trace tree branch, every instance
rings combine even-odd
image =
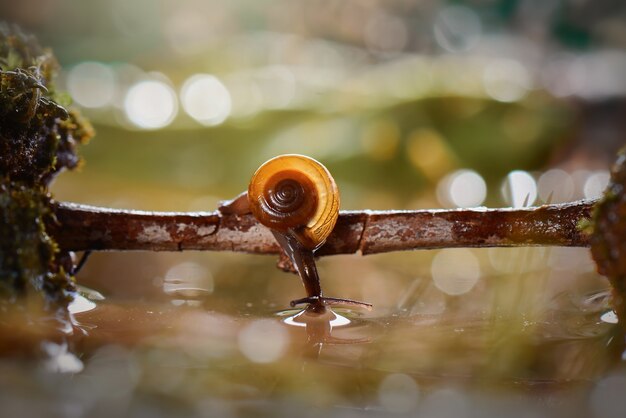
[[[388,211],[342,211],[334,231],[316,255],[347,254],[359,252],[369,254],[403,250],[462,247],[562,246],[589,247],[589,237],[579,229],[580,222],[589,219],[595,201],[578,201],[573,203],[548,205],[521,209],[483,209]],[[262,254],[279,254],[281,249],[270,232],[250,215],[239,216],[208,212],[179,213],[130,211],[95,207],[63,202],[53,202],[52,207],[58,221],[47,228],[62,249],[75,251],[88,250],[132,250],[175,251],[190,250],[235,251]]]

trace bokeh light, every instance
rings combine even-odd
[[[226,87],[217,77],[207,74],[196,74],[186,80],[181,90],[181,102],[184,109],[191,117],[202,124],[209,126],[215,126],[221,124],[228,118],[231,113],[232,107],[232,102],[230,93]]]
[[[524,97],[531,86],[531,79],[529,74],[525,67],[519,62],[511,59],[502,59],[489,62],[484,70],[483,79],[485,91],[490,97],[498,101],[505,102],[512,102],[520,100]]]
[[[289,341],[289,335],[284,327],[277,321],[266,319],[261,319],[252,322],[242,329],[239,334],[238,341],[239,349],[247,358],[256,363],[270,363],[279,359],[286,351]]]
[[[569,201],[573,198],[574,192],[574,182],[571,176],[563,170],[559,169],[551,169],[542,174],[539,178],[537,185],[539,197],[546,203],[560,203]]]
[[[449,147],[448,142],[439,132],[433,129],[423,128],[418,128],[409,135],[406,152],[411,164],[433,182],[440,178],[450,171],[453,166],[454,160],[454,155],[452,151]]]
[[[610,178],[610,173],[606,170],[601,170],[593,173],[588,177],[584,185],[584,194],[585,198],[590,199],[596,199],[601,197],[609,182]]]
[[[179,298],[179,300],[200,298],[212,293],[214,289],[214,283],[213,276],[207,268],[198,263],[189,261],[172,266],[166,273],[163,283],[163,291],[167,294]]]
[[[116,90],[116,79],[115,74],[111,68],[104,64],[96,62],[82,62],[71,69],[67,76],[67,87],[74,100],[80,105],[89,108],[99,108],[112,104]]]
[[[436,287],[446,294],[455,296],[464,294],[470,291],[476,284],[480,277],[480,266],[478,260],[471,250],[462,248],[456,249],[447,249],[439,251],[433,259],[431,266],[431,273],[433,281]]]
[[[537,184],[532,175],[525,171],[516,170],[509,173],[503,183],[501,190],[505,201],[514,208],[519,208],[533,205],[537,197]]]
[[[476,171],[464,169],[453,172],[442,179],[437,186],[437,196],[442,205],[450,207],[467,208],[480,206],[485,200],[487,193],[487,188],[484,179]]]
[[[173,89],[169,85],[164,82],[156,80],[145,80],[139,82],[131,87],[127,93],[124,102],[124,107],[126,115],[131,122],[139,128],[148,129],[155,129],[162,128],[170,124],[177,115],[178,107],[177,97]]]

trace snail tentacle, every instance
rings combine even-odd
[[[247,191],[240,194],[233,199],[224,201],[220,201],[218,205],[218,210],[220,214],[225,215],[239,215],[239,216],[251,213],[248,195]]]

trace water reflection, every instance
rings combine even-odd
[[[562,396],[588,390],[594,411],[610,413],[624,409],[603,407],[603,395],[620,386],[624,375],[619,373],[624,337],[621,328],[607,319],[608,294],[604,291],[558,297],[541,321],[524,323],[519,314],[487,315],[457,311],[452,301],[443,310],[432,313],[418,311],[384,314],[373,312],[367,318],[347,309],[319,312],[288,310],[272,314],[267,307],[250,314],[219,312],[208,298],[202,307],[172,305],[169,301],[133,302],[107,299],[98,303],[95,309],[75,313],[78,321],[89,328],[88,334],[74,335],[73,346],[53,344],[45,346],[50,359],[33,371],[21,370],[42,385],[41,394],[32,386],[28,396],[44,399],[54,390],[56,399],[82,410],[86,414],[99,410],[125,415],[135,404],[144,406],[164,395],[169,401],[195,409],[217,402],[237,416],[244,407],[248,412],[284,406],[290,412],[305,405],[338,417],[346,407],[362,412],[373,411],[425,416],[452,411],[466,414],[477,408],[487,417],[502,415],[501,403],[514,396],[523,408],[532,408],[538,397]],[[43,389],[56,371],[76,373],[74,380],[65,380],[62,386]],[[0,359],[0,383],[14,381],[15,373]],[[483,406],[490,387],[498,388],[498,395]],[[541,394],[523,395],[527,389],[541,387]],[[41,341],[39,335],[29,339],[35,346]],[[589,380],[600,379],[598,384],[589,388]]]
[[[479,277],[469,292],[446,292],[440,289],[426,262],[423,275],[400,287],[401,271],[380,273],[370,282],[359,272],[359,283],[375,296],[375,308],[371,313],[338,308],[321,312],[276,309],[300,291],[299,284],[278,276],[274,285],[268,286],[269,274],[245,275],[246,286],[235,280],[236,262],[223,271],[217,263],[208,268],[200,257],[172,258],[173,263],[159,268],[163,277],[156,280],[153,270],[146,271],[145,296],[131,298],[91,282],[89,286],[103,292],[81,287],[82,296],[71,305],[79,330],[66,343],[20,322],[9,328],[10,316],[0,317],[0,388],[16,381],[16,369],[35,382],[43,376],[50,380],[61,371],[75,376],[54,394],[54,400],[82,410],[85,415],[100,409],[110,415],[122,415],[163,399],[203,412],[214,405],[239,417],[243,410],[260,414],[266,405],[268,415],[283,407],[289,417],[304,407],[334,418],[349,408],[362,414],[370,412],[418,416],[455,413],[491,417],[504,416],[509,410],[508,399],[520,399],[516,411],[536,408],[540,416],[546,408],[536,406],[546,398],[583,399],[581,407],[608,414],[624,408],[602,408],[602,398],[623,382],[610,376],[623,376],[624,333],[610,309],[611,294],[606,281],[572,262],[589,262],[573,249],[537,249],[525,251],[501,249],[472,253],[481,269],[475,276],[462,257],[451,257],[447,262],[462,265],[471,277],[459,273],[452,284]],[[14,353],[29,359],[29,369],[9,368]],[[48,399],[50,386],[28,390],[30,397]],[[347,293],[355,289],[336,287],[338,292]],[[328,285],[347,286],[348,279]],[[564,409],[549,416],[568,416]],[[343,260],[339,267],[344,271],[350,260]],[[551,265],[557,255],[564,262]],[[41,347],[42,338],[54,342]],[[37,363],[32,359],[43,354],[45,358]],[[89,275],[89,265],[80,278]]]
[[[603,322],[611,324],[616,324],[618,323],[618,319],[616,314],[615,311],[611,310],[606,312],[605,312],[600,318]]]
[[[325,345],[357,344],[369,343],[372,339],[368,336],[364,337],[350,338],[334,336],[332,334],[333,328],[348,327],[359,327],[358,320],[352,320],[325,306],[323,310],[315,309],[305,309],[294,314],[293,310],[278,312],[279,317],[288,315],[283,321],[285,324],[298,327],[304,327],[306,331],[306,342],[304,350],[305,357],[316,358],[320,357],[322,349]],[[352,314],[349,310],[346,314]]]
[[[289,335],[285,329],[281,325],[274,321],[269,319],[259,319],[248,324],[239,332],[238,339],[238,345],[241,352],[251,361],[255,363],[271,363],[277,361],[284,355],[289,344]]]
[[[94,302],[79,294],[80,295],[75,295],[74,300],[68,305],[68,309],[71,314],[76,314],[94,309],[95,309],[96,305]]]

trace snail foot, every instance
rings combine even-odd
[[[355,306],[363,308],[370,310],[372,309],[372,304],[355,300],[349,299],[329,297],[317,296],[311,296],[303,298],[290,301],[290,306],[293,307],[300,304],[305,304],[321,306],[334,305],[344,305]]]

